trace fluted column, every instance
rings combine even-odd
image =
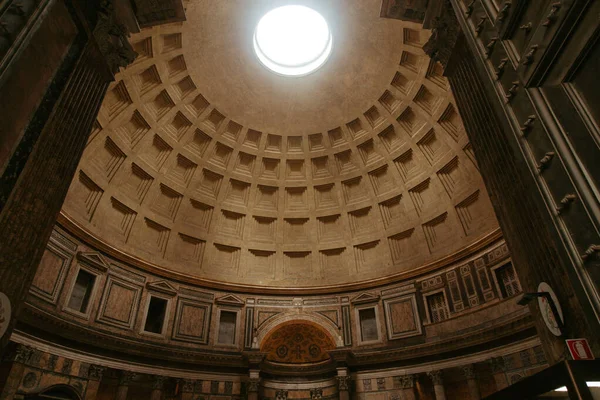
[[[167,378],[163,376],[155,376],[153,379],[153,389],[151,393],[150,400],[161,400],[164,384]]]
[[[446,400],[445,389],[443,383],[443,376],[441,370],[437,370],[435,371],[431,371],[427,373],[432,382],[434,387],[435,395],[436,400]]]
[[[340,400],[350,400],[350,384],[351,378],[348,374],[348,368],[337,368],[337,374],[336,378],[338,382],[338,391]]]
[[[489,360],[491,366],[492,372],[493,377],[496,385],[496,390],[501,390],[509,386],[507,378],[505,373],[506,369],[503,357],[495,357]]]
[[[136,374],[130,371],[122,371],[119,380],[119,384],[117,388],[117,392],[115,400],[127,400],[127,396],[130,383],[135,378]]]
[[[105,369],[106,368],[101,366],[95,365],[90,365],[88,372],[88,383],[85,394],[85,400],[96,400],[98,391]]]
[[[94,31],[94,37],[86,38],[86,33],[82,31],[73,44],[50,84],[53,90],[49,90],[25,130],[25,136],[31,139],[23,149],[19,149],[9,162],[10,171],[4,173],[0,187],[0,224],[2,231],[0,238],[0,291],[6,294],[12,304],[12,316],[7,333],[0,340],[0,353],[6,345],[28,292],[81,157],[108,86],[119,66],[124,66],[133,61],[134,55],[110,6],[111,2],[90,1],[90,3],[102,3],[104,8]],[[27,83],[23,82],[22,91],[28,91]],[[81,14],[80,10],[75,10],[71,17]],[[3,115],[2,123],[12,117]],[[53,43],[54,37],[47,37],[48,42]],[[85,2],[73,2],[74,7]],[[9,95],[1,92],[0,97]],[[57,6],[63,2],[54,2]]]
[[[462,368],[464,375],[467,380],[471,400],[480,400],[481,396],[475,372],[474,365],[470,364]]]

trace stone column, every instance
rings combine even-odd
[[[431,371],[426,374],[430,377],[434,387],[435,395],[436,400],[446,400],[445,389],[444,390],[442,370],[436,370],[435,371]]]
[[[95,365],[90,365],[88,372],[88,383],[85,394],[85,400],[96,400],[97,395],[101,380],[102,380],[103,374],[106,368],[101,366]]]
[[[414,389],[414,380],[415,376],[413,375],[405,375],[400,378],[401,385],[402,391],[401,390],[403,400],[414,400],[416,399]]]
[[[249,379],[247,387],[248,397],[247,395],[248,400],[258,400],[260,384],[260,370],[250,370]]]
[[[474,365],[470,364],[462,367],[464,375],[467,380],[471,400],[480,400],[481,396],[475,372]]]
[[[163,376],[154,376],[153,379],[153,389],[151,393],[150,400],[161,400],[162,395],[164,386],[164,384],[167,378]]]
[[[127,400],[128,388],[132,380],[135,378],[136,374],[130,371],[122,371],[119,379],[119,383],[115,400]]]
[[[505,373],[506,369],[503,357],[495,357],[489,360],[491,366],[492,372],[493,377],[495,382],[497,391],[501,390],[509,386],[509,384]]]
[[[12,318],[7,332],[0,340],[0,353],[6,345],[41,259],[80,159],[109,84],[118,68],[132,62],[135,54],[129,45],[121,26],[117,22],[109,1],[102,4],[107,7],[101,13],[92,36],[87,38],[85,30],[75,37],[64,61],[58,68],[50,85],[54,90],[48,90],[25,130],[25,148],[17,150],[9,162],[9,169],[5,171],[0,188],[0,222],[3,232],[0,238],[0,291],[6,294],[12,304]],[[70,18],[78,18],[84,14],[79,10],[74,10]],[[67,24],[68,15],[64,19],[52,22],[57,25]],[[4,115],[0,120],[2,124],[12,117]],[[27,82],[22,82],[22,91],[28,91]],[[54,44],[55,37],[47,37],[47,41]],[[54,2],[56,7],[64,7],[61,2]],[[84,27],[88,21],[76,21]],[[77,7],[80,2],[73,2],[73,8]],[[9,95],[3,92],[0,97]]]
[[[340,400],[350,400],[350,384],[351,378],[348,374],[348,368],[337,368],[337,374],[336,378],[338,382],[338,391]]]

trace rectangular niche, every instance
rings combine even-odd
[[[218,320],[217,345],[235,346],[237,342],[239,319],[239,310],[234,311],[230,310],[219,309]]]
[[[340,214],[334,214],[336,215],[323,216],[317,218],[318,228],[317,230],[318,234],[318,238],[319,242],[328,242],[342,240],[343,238],[343,234],[342,223]]]
[[[180,73],[184,72],[187,68],[184,57],[183,55],[178,55],[167,62],[167,69],[169,74],[169,78],[172,78]]]
[[[342,185],[344,197],[346,204],[354,204],[369,199],[369,193],[367,189],[362,182],[362,177],[360,176],[355,178],[344,181],[342,181]]]
[[[157,296],[150,296],[149,298],[143,330],[143,332],[159,335],[163,335],[166,328],[165,322],[167,314],[168,300]]]
[[[245,215],[243,214],[225,210],[221,210],[221,215],[219,227],[217,233],[220,234],[233,237],[235,238],[242,239],[245,223]]]
[[[358,334],[359,344],[363,345],[364,344],[376,343],[380,341],[381,334],[378,319],[377,306],[363,306],[355,308],[358,322]]]
[[[88,314],[88,309],[96,281],[96,275],[83,269],[79,269],[73,286],[70,293],[67,308],[83,315]]]

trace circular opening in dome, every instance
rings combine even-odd
[[[260,19],[254,34],[254,49],[261,63],[274,72],[288,76],[302,76],[312,73],[326,62],[332,50],[333,40],[326,20],[316,11],[308,7],[296,5],[288,5],[271,10]]]

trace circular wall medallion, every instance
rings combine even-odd
[[[326,62],[331,52],[333,44],[333,38],[326,20],[316,11],[308,7],[297,5],[289,5],[273,9],[261,18],[255,30],[253,43],[255,52],[262,64],[274,72],[288,76],[302,76],[312,73]]]
[[[538,304],[544,321],[546,325],[550,332],[556,336],[561,336],[562,333],[556,320],[554,316],[550,305],[547,299],[543,297],[538,297]],[[548,292],[554,303],[556,307],[559,317],[560,315],[561,322],[564,322],[564,319],[561,307],[555,294],[551,287],[545,282],[541,282],[536,290],[539,292]]]
[[[0,338],[3,337],[7,330],[11,320],[11,304],[9,299],[4,293],[0,292]]]

